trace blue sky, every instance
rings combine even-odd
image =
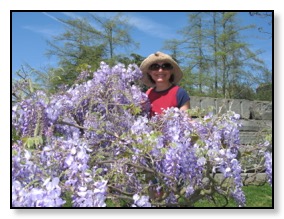
[[[36,11],[32,12],[12,12],[12,73],[18,70],[26,63],[37,69],[50,65],[56,66],[56,58],[49,59],[45,56],[45,52],[49,48],[45,41],[52,39],[52,37],[64,32],[64,24],[55,18],[63,18],[67,19],[74,18],[78,18],[83,16],[88,12],[44,12]],[[163,43],[166,40],[175,38],[177,35],[177,31],[181,29],[186,25],[188,12],[181,11],[169,12],[156,12],[124,12],[124,15],[128,17],[130,23],[133,27],[131,33],[134,40],[140,44],[139,49],[134,52],[143,56],[147,56],[152,53],[158,51],[162,51]],[[256,29],[255,31],[243,32],[244,36],[250,37],[251,49],[254,51],[260,49],[265,52],[260,56],[267,64],[267,68],[271,69],[272,59],[272,38],[269,39],[266,35],[260,34]],[[249,16],[247,12],[241,12],[239,18],[240,25],[255,24],[262,27],[271,32],[272,27],[267,25],[267,19]],[[115,13],[106,12],[99,12],[104,16],[109,16]]]

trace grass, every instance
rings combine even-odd
[[[263,186],[245,186],[243,189],[246,195],[247,207],[272,207],[273,200],[272,197],[272,188],[270,185],[266,184]]]
[[[272,198],[272,188],[269,184],[265,184],[260,186],[254,185],[244,186],[243,189],[244,192],[246,197],[246,206],[244,207],[251,208],[272,208],[273,199]],[[204,199],[197,202],[196,202],[194,207],[201,208],[216,208],[215,204],[214,203]],[[67,201],[63,207],[72,207],[71,198],[71,194],[65,194],[64,199]],[[219,207],[225,204],[225,202],[223,198],[219,196],[215,196],[216,201]],[[236,203],[235,203],[233,199],[230,199],[228,204],[226,207],[230,208],[234,208],[238,207]],[[108,202],[108,207],[115,207],[115,206],[109,203]],[[116,207],[118,207],[117,204]]]
[[[246,199],[246,206],[244,207],[251,208],[265,208],[265,207],[269,208],[273,207],[272,191],[272,187],[268,184],[264,184],[266,185],[257,186],[257,185],[244,186],[243,189]],[[211,202],[207,200],[199,200],[195,205],[195,207],[215,207],[214,203]],[[235,203],[233,199],[230,199],[228,205],[225,207],[238,207],[236,203]],[[216,198],[216,202],[220,205],[224,204],[226,202],[220,197],[214,197]]]

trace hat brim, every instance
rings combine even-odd
[[[173,64],[172,65],[173,67],[172,71],[174,75],[174,79],[173,84],[177,85],[182,78],[183,74],[178,64],[168,55],[158,52],[154,54],[152,54],[149,56],[141,63],[140,68],[143,74],[141,81],[147,86],[150,87],[154,87],[155,85],[149,78],[148,71],[149,73],[149,68],[152,64],[160,62]]]

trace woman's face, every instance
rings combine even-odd
[[[157,83],[168,83],[172,73],[172,65],[168,63],[159,62],[152,64],[149,68],[149,73],[153,80]]]

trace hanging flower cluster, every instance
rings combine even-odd
[[[80,84],[76,84],[69,90],[50,96],[41,91],[34,92],[33,96],[13,106],[12,111],[12,117],[13,127],[20,139],[12,143],[12,207],[63,207],[70,198],[72,207],[104,207],[108,206],[127,207],[194,206],[195,202],[205,197],[210,197],[217,193],[226,198],[234,198],[238,206],[245,206],[245,198],[242,189],[241,166],[238,158],[239,144],[239,116],[232,111],[222,115],[214,115],[210,113],[203,118],[192,122],[188,114],[175,108],[166,109],[162,116],[156,116],[149,118],[148,114],[150,105],[146,94],[141,91],[137,83],[143,74],[136,65],[125,66],[121,64],[111,67],[102,62],[99,70],[94,73],[92,79]],[[220,173],[231,182],[225,186],[214,177],[216,173]],[[271,166],[271,158],[266,154],[267,166]],[[267,173],[271,175],[272,171],[268,168]]]

